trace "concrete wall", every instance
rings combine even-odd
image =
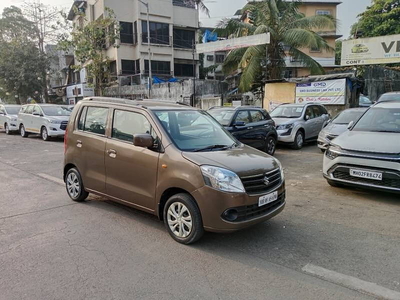
[[[271,111],[280,104],[285,103],[295,103],[296,83],[269,83],[265,85],[265,93],[263,106],[267,111]]]

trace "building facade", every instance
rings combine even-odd
[[[198,57],[193,50],[194,43],[198,40],[199,14],[195,6],[191,1],[179,0],[145,0],[149,7],[150,31],[150,45],[152,75],[163,79],[174,78],[182,79],[198,77],[199,71],[199,64]],[[115,82],[121,85],[143,84],[147,82],[149,74],[149,50],[147,38],[147,8],[140,0],[88,0],[86,1],[75,1],[68,16],[70,21],[79,24],[83,22],[80,16],[75,14],[75,8],[84,13],[88,21],[93,21],[104,16],[107,7],[113,10],[121,26],[120,38],[117,42],[118,48],[111,45],[105,50],[105,54],[112,61],[111,68]],[[85,78],[81,78],[81,83],[86,84]]]

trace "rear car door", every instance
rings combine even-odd
[[[105,185],[106,178],[105,173],[105,156],[107,123],[109,111],[109,107],[98,106],[92,105],[94,106],[82,106],[81,110],[78,116],[78,121],[71,138],[71,143],[70,147],[74,147],[74,162],[81,174],[84,184],[87,189],[93,190],[105,194],[106,190]]]
[[[255,110],[250,110],[251,122],[249,125],[249,135],[252,139],[252,146],[259,149],[264,149],[267,137],[270,133],[274,126],[274,122],[273,122],[270,117],[267,121],[267,116],[260,110],[253,109]]]
[[[155,196],[159,155],[158,149],[150,149],[133,146],[133,136],[136,134],[152,134],[155,139],[160,135],[156,133],[148,115],[142,111],[123,110],[115,109],[113,113],[113,118],[111,136],[107,141],[106,148],[105,164],[106,170],[106,190],[108,195],[134,204],[148,210],[155,211]]]
[[[252,137],[250,134],[249,125],[251,121],[250,114],[248,110],[241,110],[236,113],[236,115],[233,119],[232,124],[233,131],[232,132],[233,136],[241,142],[243,143],[251,146],[252,142]],[[244,126],[234,126],[236,122],[244,122]]]

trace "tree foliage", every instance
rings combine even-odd
[[[342,40],[337,40],[335,44],[335,64],[337,65],[341,65],[341,60],[342,44]]]
[[[73,68],[80,70],[85,68],[87,72],[87,80],[92,83],[95,90],[96,95],[102,95],[104,89],[108,86],[110,71],[110,64],[111,60],[106,56],[106,50],[107,46],[118,47],[114,42],[119,39],[120,25],[112,10],[106,8],[104,16],[105,17],[89,22],[84,14],[76,11],[77,16],[83,19],[84,26],[76,25],[73,30],[69,39],[63,39],[59,44],[62,50],[66,50],[73,49],[77,63]]]
[[[271,42],[269,46],[262,45],[234,50],[230,52],[223,66],[223,70],[227,75],[238,69],[242,69],[242,74],[239,89],[243,92],[251,90],[255,83],[260,81],[262,77],[269,79],[278,79],[282,78],[285,65],[285,57],[290,56],[301,63],[306,67],[310,68],[312,74],[323,74],[324,70],[316,61],[302,51],[303,49],[317,48],[326,51],[334,51],[323,38],[317,34],[317,31],[329,30],[335,29],[336,24],[335,20],[329,16],[319,16],[305,17],[305,15],[299,12],[299,2],[289,2],[282,0],[262,0],[264,1],[250,3],[244,7],[242,11],[247,13],[249,17],[249,22],[241,22],[240,20],[230,19],[223,20],[219,25],[218,31],[223,34],[231,35],[231,37],[238,37],[265,33],[269,32],[271,35]]]
[[[400,34],[400,0],[374,0],[371,6],[367,7],[366,11],[359,15],[359,21],[352,26],[351,34],[354,35],[357,33],[358,37],[369,37],[382,36],[396,34]]]

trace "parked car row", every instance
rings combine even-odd
[[[53,137],[63,137],[66,129],[71,111],[68,107],[60,105],[46,104],[30,104],[21,106],[13,105],[0,105],[0,129],[4,128],[7,134],[14,132],[19,132],[24,139],[30,135],[28,134],[40,134],[43,140],[46,141]]]

